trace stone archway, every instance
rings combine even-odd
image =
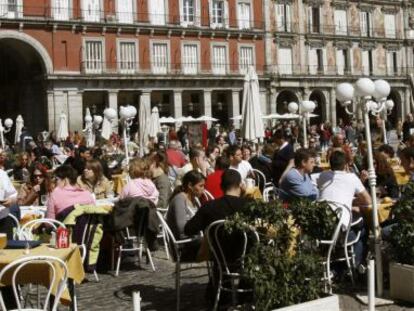
[[[0,119],[10,118],[15,119],[19,114],[22,115],[26,126],[33,135],[48,128],[48,115],[46,91],[47,89],[47,82],[46,78],[47,74],[53,72],[52,62],[45,48],[37,41],[26,34],[13,31],[0,31]]]
[[[276,112],[279,114],[284,114],[289,112],[288,109],[288,105],[290,102],[294,102],[299,103],[299,99],[298,98],[294,92],[290,90],[282,90],[278,95],[276,101]]]
[[[320,124],[326,121],[326,100],[325,96],[322,91],[318,90],[314,90],[309,97],[309,100],[315,102],[316,106],[316,107],[313,113],[317,115],[317,117],[311,118],[310,121],[311,124]]]
[[[397,124],[400,115],[401,116],[402,115],[401,111],[402,107],[402,102],[400,94],[398,91],[393,89],[387,99],[389,100],[393,100],[394,103],[394,107],[391,112],[387,117],[387,119],[389,122],[392,128],[395,128]]]

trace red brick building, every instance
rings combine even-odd
[[[243,74],[248,67],[254,65],[261,78],[265,68],[265,43],[264,0],[0,0],[0,96],[0,118],[13,117],[22,113],[26,125],[33,130],[56,129],[61,111],[67,113],[71,129],[82,129],[84,111],[88,106],[93,113],[102,114],[104,108],[130,104],[137,106],[140,100],[149,101],[160,109],[161,115],[178,117],[184,115],[211,115],[226,123],[230,116],[240,115],[240,95],[243,85]],[[261,80],[261,103],[267,105],[266,80]]]

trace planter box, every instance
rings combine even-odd
[[[332,295],[334,296],[331,296],[303,303],[286,307],[277,309],[272,311],[340,311],[339,304],[339,299],[337,295]]]
[[[392,299],[401,300],[409,302],[414,302],[414,266],[409,265],[405,265],[397,263],[390,263],[389,273],[390,275],[390,295]]]

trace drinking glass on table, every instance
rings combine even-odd
[[[48,195],[41,195],[40,197],[40,201],[42,206],[46,206],[48,199]]]
[[[1,251],[2,250],[7,246],[7,234],[5,233],[0,233],[0,256],[1,255],[5,254]]]

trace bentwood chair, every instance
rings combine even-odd
[[[15,301],[17,306],[17,310],[22,311],[47,311],[49,310],[56,311],[63,292],[67,286],[68,276],[68,270],[66,264],[59,258],[51,256],[31,256],[18,259],[5,266],[0,272],[0,283],[3,283],[6,274],[11,276],[11,284]],[[50,273],[50,284],[45,297],[43,305],[43,308],[23,308],[23,303],[21,295],[19,295],[20,288],[19,287],[18,276],[21,274],[30,274],[30,269],[34,267],[34,265],[45,265],[49,267]],[[2,310],[7,311],[2,293],[0,290],[0,305]],[[51,301],[52,289],[53,284],[57,284],[56,289],[57,287],[56,293],[54,293],[54,302]],[[40,280],[30,280],[31,284],[43,285]],[[57,269],[61,269],[62,273],[60,279],[59,277]],[[52,304],[50,310],[49,307],[50,303]]]
[[[20,240],[32,240],[34,239],[33,232],[34,229],[41,225],[47,225],[53,228],[54,232],[55,231],[60,227],[66,228],[66,227],[63,223],[59,221],[54,219],[43,218],[41,219],[35,219],[31,221],[28,222],[21,227],[19,231],[18,238]]]

